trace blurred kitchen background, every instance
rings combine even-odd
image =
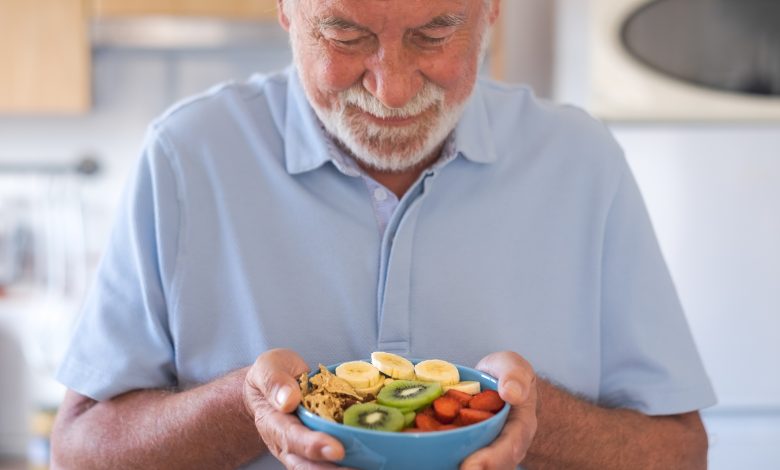
[[[504,0],[503,20],[497,27],[483,73],[508,81],[529,83],[541,97],[582,106],[605,121],[624,148],[644,195],[697,342],[719,397],[719,404],[703,413],[710,434],[710,468],[780,469],[780,171],[780,1],[771,0]],[[0,468],[45,468],[50,417],[64,392],[51,378],[108,234],[122,187],[134,164],[147,123],[175,101],[219,82],[284,68],[291,58],[285,34],[275,22],[275,0],[3,0],[0,4]]]

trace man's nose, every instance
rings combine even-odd
[[[414,57],[402,47],[382,47],[372,57],[368,59],[366,64],[367,72],[364,77],[364,86],[369,92],[386,106],[390,108],[401,108],[414,98],[420,91],[424,85],[424,81]]]

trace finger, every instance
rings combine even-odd
[[[535,374],[530,364],[520,354],[508,351],[489,354],[477,364],[476,368],[499,379],[498,391],[501,398],[513,405],[520,405],[528,399],[535,386]]]
[[[527,450],[530,446],[536,431],[537,425],[536,413],[533,407],[529,402],[528,406],[513,408],[501,433],[491,444],[469,456],[462,464],[461,469],[492,469],[515,468],[525,457]]]
[[[280,459],[286,468],[292,469],[311,470],[321,470],[343,468],[334,464],[325,462],[315,462],[307,460],[295,454],[287,454]]]
[[[253,366],[248,371],[246,381],[248,386],[255,389],[279,410],[289,414],[295,409],[302,398],[297,377],[308,371],[308,367],[303,359],[296,353],[290,350],[282,349],[273,349],[260,355]]]
[[[325,433],[312,431],[304,426],[296,416],[277,411],[274,407],[268,404],[263,404],[256,415],[255,424],[260,435],[271,452],[278,457],[290,454],[295,454],[312,461],[335,461],[343,459],[345,452],[341,443],[335,438]]]

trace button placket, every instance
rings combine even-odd
[[[380,303],[380,318],[378,340],[380,349],[408,354],[410,335],[409,302],[414,232],[420,204],[419,199],[409,207],[399,225],[392,244],[392,248],[388,247],[388,259],[386,264],[385,285]]]
[[[416,224],[424,197],[426,176],[402,199],[399,209],[391,220],[383,239],[380,280],[378,295],[378,347],[389,352],[408,353],[410,349],[410,302],[412,261]]]

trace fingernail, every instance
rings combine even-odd
[[[340,457],[335,447],[333,447],[329,445],[323,447],[321,451],[323,456],[327,459],[330,460],[336,460]]]
[[[508,396],[509,401],[514,401],[518,402],[524,400],[524,391],[522,386],[516,381],[510,380],[505,384],[504,389]]]
[[[283,386],[276,392],[275,399],[279,407],[283,407],[291,393],[291,390],[289,386]]]

